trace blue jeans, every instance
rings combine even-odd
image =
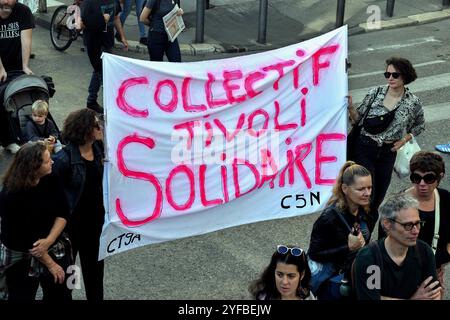
[[[161,32],[149,31],[148,36],[148,45],[147,43],[150,59],[150,61],[163,61],[164,53],[165,53],[169,62],[181,62],[181,54],[177,38],[174,42],[170,42],[166,32]]]
[[[138,23],[140,38],[145,38],[146,36],[145,26],[139,19],[140,15],[145,3],[145,0],[135,0],[136,6],[136,14]],[[123,6],[120,15],[120,20],[123,27],[125,22],[125,21],[131,11],[132,1],[134,0],[124,0]]]

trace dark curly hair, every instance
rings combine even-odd
[[[405,85],[410,83],[417,79],[417,75],[415,70],[410,61],[404,58],[396,57],[392,57],[386,60],[386,67],[390,66],[388,65],[393,65],[396,70],[401,74],[403,81]]]
[[[39,170],[43,162],[43,155],[48,149],[47,145],[41,141],[30,142],[23,145],[16,154],[12,162],[4,175],[3,180],[4,187],[7,192],[14,192],[29,189],[36,185],[39,178]]]
[[[410,161],[410,171],[411,173],[417,170],[424,172],[430,171],[436,174],[439,182],[441,179],[441,175],[445,174],[445,163],[441,155],[434,152],[426,151],[419,151],[414,154]]]
[[[257,299],[261,294],[265,294],[265,300],[278,300],[282,298],[276,287],[275,278],[275,271],[278,263],[281,263],[295,265],[300,275],[304,272],[304,276],[299,283],[297,290],[297,294],[300,298],[304,299],[310,295],[310,287],[309,283],[311,278],[311,272],[309,268],[305,251],[302,252],[300,256],[293,256],[289,250],[286,254],[282,254],[277,251],[275,251],[272,256],[270,263],[262,273],[259,279],[253,281],[250,285],[248,289],[253,298]],[[291,248],[297,246],[288,245],[287,247]]]
[[[62,139],[67,143],[72,143],[79,146],[85,144],[89,139],[92,136],[94,128],[98,125],[95,111],[85,108],[70,113],[64,122],[62,133]]]

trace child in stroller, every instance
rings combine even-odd
[[[32,113],[31,117],[28,115],[25,116],[28,120],[26,124],[25,132],[25,136],[27,140],[31,141],[35,141],[42,140],[48,143],[50,151],[57,152],[62,149],[61,143],[57,138],[59,133],[54,122],[48,119],[49,110],[48,103],[44,100],[37,100],[32,103],[31,109]]]
[[[32,107],[33,103],[39,100],[44,101],[47,105],[50,98],[54,93],[53,83],[49,77],[46,78],[35,75],[28,75],[24,74],[17,77],[8,84],[4,92],[3,104],[6,112],[10,113],[10,121],[12,122],[12,126],[16,132],[16,136],[19,137],[20,142],[24,143],[31,140],[27,133],[27,126],[32,119]],[[55,135],[56,140],[61,141],[61,133],[49,111],[47,114],[46,120],[54,126],[54,130],[52,136]]]

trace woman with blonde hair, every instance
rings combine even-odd
[[[351,265],[359,249],[368,243],[376,221],[370,214],[370,198],[372,190],[372,180],[370,172],[364,167],[348,160],[341,169],[335,183],[332,196],[324,210],[314,224],[311,235],[308,256],[313,260],[323,264],[327,263],[332,266],[334,276],[342,274],[344,279],[349,279]],[[320,284],[317,288],[313,288],[319,300],[332,300],[337,298],[331,293],[332,285],[328,278]]]

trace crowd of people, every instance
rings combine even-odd
[[[357,109],[352,105],[352,98],[348,96],[348,111],[352,122],[363,127],[355,145],[355,158],[345,162],[336,179],[331,198],[312,227],[308,252],[296,245],[277,245],[269,264],[259,278],[251,283],[248,289],[253,299],[262,300],[420,299],[427,300],[443,299],[445,266],[450,260],[450,192],[438,187],[445,174],[444,160],[438,153],[427,151],[417,152],[410,161],[410,188],[386,197],[392,174],[397,151],[410,140],[426,130],[422,103],[406,86],[417,78],[414,67],[408,59],[392,57],[386,60],[384,75],[388,84],[371,89]],[[0,237],[0,299],[21,300],[35,300],[38,285],[42,286],[44,300],[71,300],[71,288],[66,284],[68,268],[79,254],[87,300],[99,301],[103,299],[104,262],[97,259],[104,216],[102,183],[104,151],[103,146],[103,130],[100,114],[104,112],[97,99],[102,80],[101,53],[111,51],[116,36],[127,47],[123,24],[130,10],[131,1],[125,0],[122,7],[118,0],[83,0],[81,11],[88,56],[93,69],[86,107],[68,114],[61,135],[49,115],[48,101],[38,100],[33,103],[24,136],[27,142],[20,147],[18,129],[4,108],[0,110],[0,135],[2,146],[15,155],[3,178],[0,199],[1,232]],[[15,30],[0,35],[0,91],[19,74],[33,74],[29,66],[34,21],[30,9],[14,0],[0,0],[0,30]],[[140,22],[150,27],[146,39],[140,24],[140,42],[149,46],[150,61],[162,61],[165,54],[170,62],[181,62],[181,56],[178,41],[169,42],[161,19],[176,5],[171,0],[149,0],[145,3],[135,0]],[[450,153],[444,145],[437,145],[438,152]],[[378,240],[374,240],[373,233],[378,224]]]

